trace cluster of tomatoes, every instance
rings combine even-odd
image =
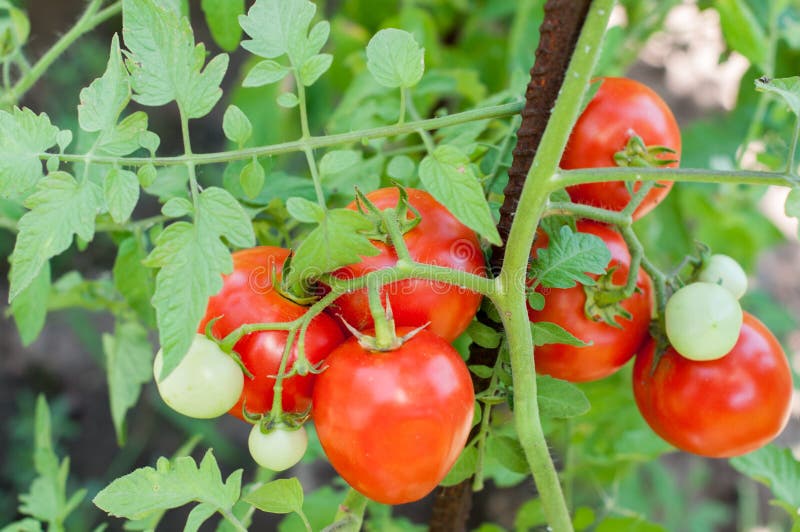
[[[391,309],[397,342],[379,351],[360,334],[351,336],[344,324],[370,335],[374,326],[366,288],[341,295],[326,311],[312,318],[302,339],[304,356],[312,372],[291,373],[297,357],[299,339],[286,330],[264,330],[245,335],[233,348],[252,377],[242,379],[242,372],[233,359],[220,351],[213,365],[204,359],[195,366],[208,378],[189,377],[186,382],[196,387],[198,396],[185,401],[183,410],[169,392],[172,383],[202,350],[218,347],[201,333],[183,363],[158,385],[166,402],[183,413],[205,418],[228,413],[255,423],[248,442],[255,461],[272,470],[283,470],[295,464],[304,454],[308,439],[302,423],[310,415],[324,450],[334,468],[352,486],[379,503],[398,504],[423,498],[444,478],[463,448],[472,425],[475,401],[471,378],[465,363],[450,343],[467,329],[481,302],[481,295],[459,287],[417,279],[407,279],[383,285],[380,297]],[[281,270],[290,253],[286,248],[259,247],[233,253],[234,272],[224,278],[222,291],[210,298],[199,332],[209,324],[214,337],[221,338],[247,323],[289,323],[304,315],[309,308],[291,299],[280,287]],[[425,191],[407,189],[407,217],[415,219],[403,236],[410,259],[485,276],[485,262],[478,237]],[[380,253],[333,272],[336,278],[349,279],[396,264],[399,256],[391,244],[379,239],[372,241]],[[389,188],[372,192],[365,197],[380,210],[398,208],[399,189]],[[278,374],[291,374],[281,380],[281,419],[271,417]],[[213,411],[193,411],[203,401],[216,403]],[[223,365],[238,376],[230,388]],[[284,349],[292,341],[286,367],[281,367]],[[156,376],[160,371],[160,360],[156,362]],[[182,390],[177,396],[189,398]]]
[[[641,414],[653,430],[665,440],[682,450],[709,457],[728,457],[743,454],[765,445],[780,433],[788,421],[792,398],[792,373],[780,344],[763,324],[740,308],[738,300],[747,289],[747,277],[736,261],[724,255],[705,256],[692,274],[692,282],[675,291],[667,302],[662,321],[651,327],[653,311],[652,282],[644,271],[639,269],[634,294],[619,303],[619,316],[610,323],[588,313],[586,302],[593,288],[578,286],[567,289],[542,289],[546,303],[542,310],[529,309],[530,320],[555,322],[591,345],[582,347],[551,343],[536,349],[536,371],[574,382],[592,381],[611,375],[636,355],[633,371],[633,392]],[[658,164],[663,156],[680,157],[680,134],[672,113],[656,93],[636,81],[607,77],[577,122],[560,165],[564,168],[608,167],[628,161],[634,164]],[[628,278],[631,258],[622,236],[610,226],[583,220],[577,222],[577,230],[600,237],[611,251],[610,282],[620,288]],[[573,201],[618,211],[626,208],[632,193],[622,181],[573,186],[568,190]],[[657,160],[631,161],[621,150],[635,133],[642,141],[639,145],[668,147],[650,151]],[[670,182],[651,189],[631,215],[635,221],[654,208],[669,191]],[[534,244],[534,254],[548,243],[546,233]],[[657,337],[665,333],[670,345],[661,350]]]
[[[291,251],[274,247],[259,247],[233,253],[234,272],[224,277],[223,289],[208,301],[207,312],[198,329],[222,338],[248,323],[269,323],[277,326],[245,335],[233,347],[239,359],[223,352],[217,344],[200,333],[178,368],[161,380],[161,353],[155,360],[155,376],[163,399],[176,410],[192,417],[213,417],[228,413],[255,424],[248,439],[251,453],[258,464],[277,471],[292,467],[304,454],[308,440],[303,424],[310,415],[323,448],[332,465],[349,484],[372,499],[389,504],[407,503],[425,496],[443,479],[464,447],[473,421],[475,396],[468,368],[450,343],[467,329],[481,303],[480,295],[460,287],[412,278],[383,285],[379,296],[393,312],[394,341],[383,349],[365,339],[375,325],[366,288],[344,294],[309,322],[303,334],[279,324],[297,322],[309,309],[281,288],[281,271]],[[740,308],[737,300],[746,288],[746,276],[731,259],[713,255],[698,272],[696,281],[673,294],[665,311],[666,333],[672,345],[662,353],[652,335],[653,287],[649,276],[640,268],[631,297],[616,302],[612,319],[601,320],[586,310],[590,291],[626,285],[632,260],[624,239],[612,226],[580,219],[576,229],[602,239],[610,252],[609,273],[595,287],[535,288],[545,296],[543,309],[528,308],[530,321],[554,322],[590,345],[581,347],[552,343],[535,349],[536,371],[573,382],[596,380],[612,374],[638,353],[633,373],[635,398],[644,417],[657,434],[681,449],[708,456],[728,456],[749,451],[771,440],[787,422],[792,389],[790,370],[779,344],[764,326]],[[670,110],[653,91],[632,80],[607,78],[578,120],[562,160],[562,168],[608,167],[620,164],[675,164],[664,155],[679,157],[680,134]],[[377,190],[365,196],[373,206],[409,221],[402,236],[411,260],[485,275],[485,261],[478,237],[425,191],[408,189],[406,199],[394,188]],[[573,201],[619,211],[629,204],[633,191],[620,181],[569,187]],[[390,237],[372,240],[379,253],[333,272],[332,276],[343,281],[396,265],[400,259]],[[672,185],[662,183],[648,192],[632,214],[635,220],[656,206]],[[542,231],[532,249],[532,257],[549,242]],[[294,368],[301,343],[303,369]]]

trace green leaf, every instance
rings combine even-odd
[[[296,94],[292,92],[286,92],[279,95],[276,100],[278,104],[282,107],[287,108],[294,108],[299,104],[299,100]]]
[[[602,239],[594,235],[574,232],[569,226],[563,226],[558,233],[551,236],[548,246],[538,250],[537,257],[532,261],[531,270],[531,276],[539,280],[542,286],[553,288],[571,288],[577,283],[587,285],[593,285],[595,281],[586,273],[603,274],[611,258],[610,252]]]
[[[413,177],[416,167],[414,162],[410,157],[403,155],[399,155],[392,158],[387,165],[386,172],[388,176],[406,182]]]
[[[291,69],[273,60],[268,59],[258,62],[248,73],[242,83],[242,87],[258,87],[275,83],[284,79]]]
[[[478,452],[473,444],[464,448],[455,463],[446,476],[439,484],[443,486],[453,486],[473,476],[476,471],[478,460]]]
[[[216,513],[217,509],[213,505],[206,503],[201,503],[192,509],[188,516],[183,532],[197,532],[201,525]]]
[[[127,116],[117,124],[108,130],[104,130],[99,136],[96,149],[98,153],[118,157],[122,157],[130,154],[140,148],[143,137],[149,137],[154,136],[157,142],[159,137],[154,133],[147,131],[148,121],[148,117],[146,113],[138,111]]]
[[[121,55],[118,34],[113,35],[109,58],[105,72],[101,77],[96,79],[87,87],[81,90],[78,111],[79,126],[87,132],[104,132],[111,131],[115,126],[120,115],[131,99],[131,88],[128,73],[124,66]]]
[[[325,53],[312,56],[305,60],[299,71],[299,77],[304,86],[311,86],[331,67],[333,56]]]
[[[795,77],[773,79],[761,78],[755,80],[755,87],[758,91],[771,93],[777,95],[782,98],[796,116],[800,117],[800,76],[793,76]]]
[[[765,31],[745,0],[716,0],[714,4],[720,16],[720,23],[725,40],[731,48],[742,54],[753,64],[757,66],[764,72],[767,67],[768,39]]]
[[[360,262],[362,256],[373,256],[379,253],[378,249],[364,236],[358,232],[372,229],[372,224],[366,216],[358,212],[346,209],[335,209],[327,212],[320,224],[305,239],[297,249],[292,261],[290,271],[286,276],[286,283],[291,286],[300,280],[316,276],[323,273],[330,272],[344,265]]]
[[[534,310],[538,311],[542,310],[545,306],[545,299],[544,295],[536,291],[530,291],[527,295],[527,301],[529,306]]]
[[[96,506],[111,515],[131,519],[138,519],[146,516],[152,512],[180,507],[193,501],[209,504],[216,509],[228,510],[237,502],[240,493],[242,470],[235,471],[223,482],[221,473],[212,453],[209,449],[198,467],[192,457],[181,457],[171,460],[162,457],[158,460],[156,468],[144,467],[117,479],[97,494],[93,501]]]
[[[1,529],[0,532],[42,532],[42,528],[41,524],[38,520],[30,518],[26,518],[12,523],[11,523]]]
[[[498,346],[502,338],[502,334],[498,331],[491,327],[478,321],[472,321],[468,327],[466,332],[475,343],[484,348],[494,348]]]
[[[525,474],[530,473],[530,469],[527,463],[524,452],[518,440],[507,436],[491,434],[487,440],[487,446],[486,451],[488,455],[493,457],[504,467],[510,471],[517,473]]]
[[[769,487],[776,501],[784,504],[780,505],[789,511],[795,520],[800,513],[800,462],[793,455],[791,449],[778,447],[771,444],[758,450],[742,456],[732,458],[729,463],[740,472],[764,484]]]
[[[187,118],[198,118],[207,114],[223,94],[219,86],[228,66],[228,54],[217,55],[203,68],[206,53],[203,44],[195,46],[193,33],[188,20],[172,10],[161,6],[156,0],[123,0],[123,38],[129,51],[127,65],[131,75],[134,99],[142,105],[161,106],[175,100]]]
[[[41,162],[38,154],[46,151],[56,144],[56,137],[59,132],[58,128],[52,125],[46,114],[37,115],[27,108],[15,108],[10,112],[0,110],[0,197],[10,197],[31,189],[43,175]]]
[[[128,220],[132,213],[138,201],[140,191],[138,178],[136,174],[130,171],[117,168],[112,168],[104,180],[104,194],[106,203],[109,212],[113,220],[117,223],[122,223]]]
[[[118,443],[121,447],[125,442],[125,416],[127,411],[136,404],[141,391],[141,387],[152,379],[153,349],[148,339],[147,330],[135,321],[125,321],[117,323],[113,336],[105,333],[102,338],[103,349],[105,356],[111,411]]]
[[[493,373],[493,369],[491,367],[484,365],[469,365],[468,368],[471,372],[480,378],[487,379],[491,377]]]
[[[252,126],[246,115],[242,112],[240,108],[235,105],[229,105],[224,114],[223,119],[223,131],[226,137],[233,142],[241,146],[245,144],[252,134]]]
[[[19,511],[49,525],[48,530],[62,530],[65,518],[84,498],[86,490],[79,490],[68,498],[66,488],[69,472],[69,459],[65,458],[60,463],[54,451],[53,446],[50,411],[44,396],[40,395],[37,400],[34,425],[34,466],[38,476],[31,483],[28,493],[20,495]]]
[[[136,311],[143,322],[149,326],[155,326],[155,314],[151,302],[155,288],[155,276],[153,270],[145,266],[142,262],[147,257],[147,252],[141,236],[132,235],[120,242],[112,271],[114,284],[116,288],[125,299],[132,309]]]
[[[154,182],[157,177],[157,171],[154,165],[150,164],[147,164],[140,167],[137,171],[137,177],[142,188],[149,188]]]
[[[389,88],[412,87],[418,83],[422,77],[424,70],[424,49],[420,47],[411,33],[398,29],[389,28],[378,31],[370,40],[366,48],[367,62],[367,67],[372,75],[379,84]]]
[[[279,514],[296,513],[302,512],[304,496],[302,487],[297,478],[273,480],[243,497],[242,499],[264,512]]]
[[[531,324],[531,328],[534,345],[537,347],[548,344],[560,344],[583,347],[591,345],[591,342],[584,342],[559,325],[551,322],[536,322]]]
[[[150,152],[151,157],[154,157],[157,150],[160,144],[160,140],[159,136],[155,133],[150,131],[142,131],[138,137],[138,142],[140,146],[144,148]]]
[[[10,287],[9,301],[13,301],[33,280],[47,261],[67,249],[75,235],[87,242],[92,240],[94,233],[95,216],[101,203],[99,188],[89,180],[79,183],[69,174],[62,172],[54,172],[40,182],[36,192],[28,198],[25,205],[32,209],[21,218],[18,225],[19,232],[11,260]]]
[[[319,204],[300,197],[293,197],[286,201],[286,208],[290,215],[299,221],[309,223],[321,223],[325,220],[326,212]]]
[[[460,221],[486,238],[493,244],[500,245],[501,241],[488,204],[484,196],[483,190],[470,164],[469,158],[457,148],[445,145],[438,147],[421,161],[419,168],[419,176],[426,189]]]
[[[246,15],[239,18],[241,27],[252,38],[242,42],[242,47],[254,54],[269,59],[273,59],[287,55],[291,64],[299,69],[312,57],[318,54],[328,37],[330,29],[328,23],[323,21],[316,24],[309,33],[309,26],[316,12],[316,5],[307,0],[257,0]]]
[[[644,517],[606,517],[598,525],[594,532],[668,532],[665,528],[660,525],[646,521]]]
[[[194,212],[193,204],[188,199],[181,197],[172,197],[163,206],[161,211],[163,215],[172,218],[181,218],[189,215]]]
[[[264,170],[258,160],[254,158],[251,162],[244,166],[240,175],[240,182],[243,190],[247,197],[252,199],[258,196],[264,186],[265,176]]]
[[[208,298],[218,292],[222,286],[221,274],[229,273],[233,266],[230,252],[220,239],[224,238],[233,245],[239,247],[251,247],[255,239],[249,218],[238,202],[224,189],[209,187],[204,190],[198,198],[199,207],[193,224],[182,221],[171,224],[158,236],[155,248],[146,259],[145,265],[161,268],[156,277],[156,287],[152,302],[156,309],[160,341],[164,357],[164,376],[168,375],[180,362],[190,346],[198,324],[204,313]]]
[[[581,389],[569,382],[547,376],[537,375],[537,393],[540,411],[543,417],[558,418],[568,418],[580,416],[588,412],[591,406],[588,399]]]
[[[527,501],[518,509],[514,522],[515,530],[521,531],[525,531],[533,529],[547,523],[541,499],[537,497]]]
[[[242,34],[241,29],[238,23],[238,17],[244,13],[245,8],[245,4],[244,0],[202,0],[201,7],[205,15],[206,21],[214,41],[218,44],[220,48],[228,52],[232,52],[238,47]]]
[[[49,261],[45,261],[40,271],[32,281],[30,285],[21,292],[11,304],[10,309],[20,334],[23,346],[28,346],[37,338],[44,326],[47,313],[47,304],[49,296],[51,283],[51,275]]]
[[[320,175],[323,179],[327,176],[333,175],[348,169],[362,161],[362,152],[354,150],[334,150],[325,154],[320,161],[319,166]]]

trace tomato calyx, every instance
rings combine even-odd
[[[270,283],[277,293],[286,299],[302,306],[309,306],[318,300],[319,296],[313,288],[313,284],[306,279],[302,279],[292,285],[285,283],[284,280],[288,277],[287,273],[290,271],[293,256],[293,252],[290,252],[283,264],[280,276],[277,270],[277,266],[273,264],[270,274]]]
[[[296,430],[302,427],[305,422],[310,418],[311,412],[311,404],[303,412],[292,413],[279,411],[275,412],[261,413],[251,412],[246,409],[246,399],[242,405],[242,416],[245,421],[251,424],[259,426],[262,433],[267,434],[279,428],[291,430]]]
[[[618,167],[657,167],[670,165],[678,162],[678,159],[666,158],[662,157],[665,155],[674,155],[676,151],[666,146],[655,145],[651,146],[646,146],[642,138],[633,131],[624,149],[615,153],[613,158]]]
[[[366,216],[374,224],[372,229],[363,233],[368,239],[387,243],[391,241],[390,229],[387,225],[387,217],[391,217],[399,229],[400,234],[405,234],[415,228],[421,222],[421,216],[419,212],[409,201],[408,195],[404,187],[397,185],[399,196],[396,207],[387,209],[381,210],[356,186],[356,204],[358,211]],[[408,217],[409,211],[412,216]]]
[[[610,267],[607,272],[599,277],[594,285],[583,285],[586,298],[584,309],[587,318],[600,322],[601,321],[615,328],[622,329],[622,325],[617,321],[617,317],[621,317],[627,320],[633,319],[631,313],[621,306],[622,301],[631,295],[625,293],[624,286],[620,286],[613,283],[612,277],[617,267]]]
[[[360,346],[366,350],[373,352],[388,352],[396,350],[423,330],[429,326],[430,322],[423,325],[412,330],[404,335],[398,337],[396,333],[393,320],[388,320],[390,325],[390,336],[379,338],[379,334],[372,335],[365,333],[359,331],[351,325],[340,315],[339,316],[342,322],[348,330],[357,340]]]

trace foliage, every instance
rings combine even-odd
[[[109,413],[122,454],[132,449],[128,425],[151,393],[154,330],[162,350],[166,377],[185,357],[207,305],[233,267],[230,251],[260,245],[286,246],[294,251],[275,287],[310,308],[283,328],[298,345],[294,372],[315,372],[302,353],[309,322],[341,293],[410,278],[465,287],[487,297],[482,312],[456,344],[465,359],[478,347],[500,353],[495,363],[467,359],[473,378],[486,386],[477,396],[472,436],[442,485],[470,480],[475,490],[522,485],[533,474],[542,497],[527,498],[507,521],[518,531],[548,524],[580,530],[705,530],[725,521],[719,503],[689,499],[712,481],[706,470],[679,481],[658,459],[672,449],[654,435],[640,417],[631,396],[629,368],[597,383],[575,384],[541,375],[534,378],[530,349],[548,344],[591,345],[557,324],[524,320],[524,300],[537,309],[546,303],[535,291],[595,285],[594,276],[605,274],[611,253],[598,237],[575,231],[574,218],[588,215],[620,226],[631,253],[662,288],[658,304],[692,275],[684,267],[671,271],[700,241],[738,260],[751,273],[759,253],[782,240],[780,232],[751,206],[762,196],[764,183],[789,186],[785,214],[800,219],[796,150],[800,109],[798,9],[784,1],[704,0],[699,7],[718,11],[726,46],[751,62],[732,113],[698,119],[683,129],[683,166],[701,169],[694,174],[677,170],[642,171],[647,182],[667,176],[679,182],[660,208],[632,226],[628,215],[572,204],[560,190],[569,179],[608,180],[615,176],[557,171],[559,133],[564,145],[574,115],[593,93],[587,89],[590,75],[623,74],[677,1],[620,1],[628,23],[608,29],[602,53],[597,38],[570,68],[575,85],[565,84],[529,181],[515,224],[531,223],[526,235],[511,231],[499,280],[406,259],[383,273],[339,281],[330,274],[391,243],[404,259],[394,224],[414,223],[346,208],[354,193],[395,185],[424,188],[462,224],[479,234],[485,254],[503,243],[497,225],[527,79],[543,15],[541,0],[381,2],[346,1],[335,11],[327,3],[302,0],[221,1],[89,0],[86,12],[42,60],[31,67],[25,53],[31,27],[23,10],[0,0],[0,71],[4,84],[0,113],[0,226],[17,234],[9,260],[9,309],[25,346],[37,340],[51,311],[79,309],[112,315],[115,325],[96,342],[108,383]],[[39,397],[34,418],[33,477],[17,508],[19,518],[2,531],[65,530],[70,522],[103,527],[106,515],[124,518],[130,530],[152,530],[169,510],[193,504],[184,529],[194,531],[218,513],[217,530],[245,530],[259,512],[280,515],[279,531],[319,529],[327,526],[371,530],[416,530],[420,526],[342,488],[342,481],[313,489],[229,458],[242,451],[220,436],[210,422],[171,421],[187,432],[205,431],[211,446],[198,460],[190,455],[196,441],[127,474],[116,469],[82,489],[73,489],[68,458],[57,458],[48,404]],[[47,102],[49,114],[17,105],[40,76],[70,68],[62,54],[78,37],[121,12],[101,73],[82,88],[70,87],[78,107],[65,111],[64,101]],[[769,446],[730,462],[738,471],[768,486],[797,529],[798,460],[786,449]],[[787,313],[762,293],[745,296],[743,307],[762,309],[771,328],[787,331],[795,325]],[[113,254],[113,262],[84,273],[71,260],[81,252]],[[542,213],[549,244],[528,262],[533,233]],[[238,361],[235,343],[267,323],[216,340]],[[575,511],[563,518],[548,497],[561,498],[561,483]],[[758,147],[758,171],[742,167],[746,150]],[[312,432],[306,464],[324,454]],[[227,141],[227,151],[210,151],[202,136]],[[199,10],[206,28],[193,27],[187,12]],[[321,283],[328,287],[308,300],[302,291]],[[152,458],[122,459],[128,471]],[[163,116],[175,110],[179,120],[169,129]],[[283,414],[278,401],[263,423]],[[196,42],[207,29],[214,42]],[[602,36],[604,25],[586,23]],[[557,477],[548,448],[559,465]],[[486,522],[479,530],[500,529]]]

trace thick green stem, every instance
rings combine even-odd
[[[338,134],[315,137],[277,144],[229,151],[168,157],[130,157],[98,156],[94,157],[94,162],[108,164],[119,163],[129,166],[140,166],[151,164],[158,166],[168,166],[183,165],[190,159],[197,165],[214,164],[303,151],[307,148],[314,149],[318,148],[358,143],[366,139],[372,139],[398,136],[415,132],[433,130],[449,126],[481,120],[507,118],[519,113],[524,105],[521,101],[496,106],[484,107],[433,119],[417,120],[399,125],[393,125],[361,130]],[[85,154],[64,154],[58,157],[63,162],[83,162]],[[42,160],[48,160],[54,154],[43,152],[37,155]]]
[[[789,150],[789,155],[787,165],[785,172],[791,176],[797,176],[797,163],[796,163],[798,139],[800,138],[800,118],[797,117],[793,136]]]
[[[54,61],[75,41],[80,37],[108,19],[120,13],[122,9],[121,1],[115,2],[99,12],[98,11],[104,0],[92,0],[81,17],[70,30],[61,37],[16,83],[9,91],[5,93],[0,101],[5,106],[15,105],[19,100],[47,70]]]
[[[356,532],[360,530],[364,514],[368,500],[364,495],[351,488],[340,505],[334,519],[334,523],[324,530],[335,530],[341,532]]]
[[[403,259],[408,261],[412,260],[402,232],[399,226],[396,216],[397,209],[389,211],[381,211],[381,217],[385,228],[389,236],[391,242],[399,259]]]
[[[240,522],[230,510],[220,509],[219,512],[230,525],[236,530],[242,532],[247,532],[247,528]]]
[[[544,211],[549,193],[553,190],[559,161],[574,123],[581,109],[580,105],[589,83],[613,6],[614,0],[595,0],[589,11],[553,112],[555,119],[549,121],[538,150],[527,176],[507,242],[502,269],[497,279],[499,293],[492,298],[497,307],[507,334],[515,395],[515,422],[520,440],[539,492],[547,519],[552,529],[558,532],[572,530],[571,519],[543,432],[538,407],[532,336],[526,310],[525,282],[528,260],[537,224]]]
[[[297,328],[292,328],[288,333],[277,375],[275,375],[275,382],[273,386],[273,402],[271,407],[270,416],[275,421],[279,420],[282,415],[282,395],[283,381],[286,375],[286,369],[288,364],[288,360],[297,334]]]

